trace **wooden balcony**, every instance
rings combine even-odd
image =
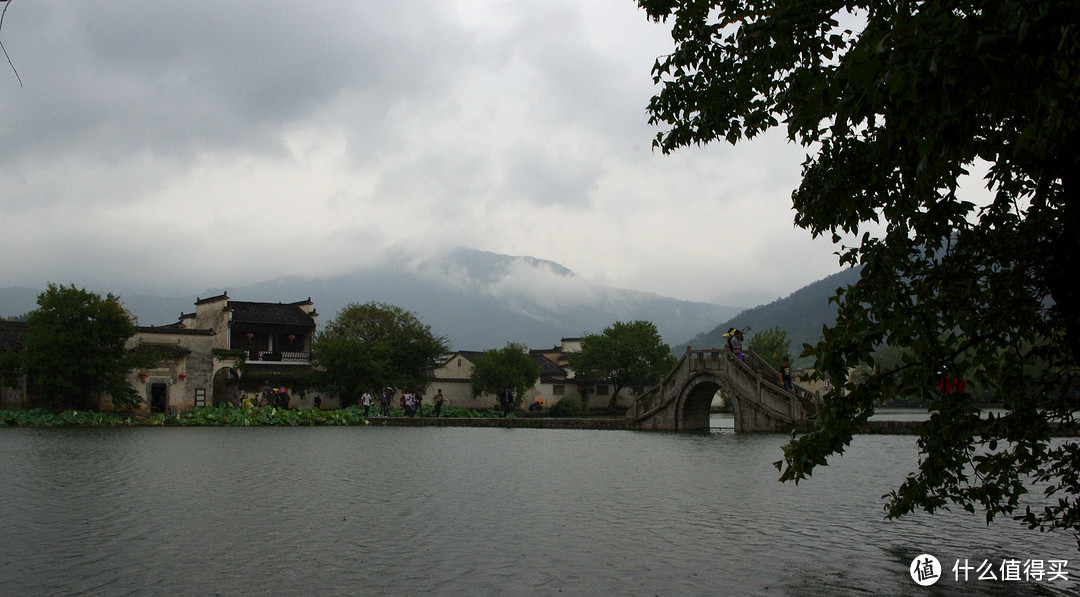
[[[249,351],[246,362],[251,363],[277,363],[307,365],[311,365],[311,355],[310,351],[299,351],[295,352],[285,351],[280,352],[274,351]]]

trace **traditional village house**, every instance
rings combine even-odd
[[[443,392],[445,405],[450,406],[474,409],[482,409],[493,408],[498,404],[495,396],[486,394],[473,398],[471,394],[471,383],[470,379],[474,360],[483,353],[478,351],[459,351],[446,356],[440,365],[433,370],[433,381],[429,383],[424,392],[425,403],[430,404],[439,390]]]
[[[251,302],[230,300],[227,293],[197,301],[195,313],[182,314],[178,325],[191,329],[208,329],[213,331],[216,354],[213,376],[213,403],[239,403],[242,385],[249,394],[257,393],[261,386],[290,389],[290,408],[311,408],[316,396],[320,396],[323,408],[336,408],[337,398],[302,388],[302,378],[312,370],[311,348],[316,330],[318,316],[311,299],[290,303]],[[241,384],[241,376],[248,378],[246,383]]]
[[[525,393],[522,408],[528,408],[533,402],[540,401],[544,404],[545,408],[553,405],[565,395],[568,387],[572,389],[576,387],[573,381],[568,378],[568,371],[546,356],[542,351],[532,350],[529,355],[538,366],[540,373],[537,383]]]
[[[124,344],[127,349],[151,354],[158,358],[155,367],[130,371],[127,380],[144,401],[135,411],[146,413],[173,413],[192,408],[205,400],[210,388],[213,366],[212,343],[214,334],[209,330],[188,330],[177,326],[136,327],[136,333]],[[8,380],[0,380],[0,408],[22,407],[27,404],[25,380],[21,380],[13,387],[9,387]],[[0,350],[21,350],[26,323],[0,322]],[[111,397],[103,395],[98,406],[102,410],[113,410]]]
[[[613,388],[608,383],[587,383],[577,378],[566,356],[569,353],[580,352],[582,339],[575,337],[571,338],[562,338],[560,344],[555,346],[551,349],[536,351],[554,362],[566,372],[565,383],[561,383],[556,377],[551,380],[551,401],[545,401],[549,405],[554,404],[567,393],[573,391],[577,393],[587,409],[592,410],[599,410],[607,408]],[[629,408],[637,394],[645,388],[628,388],[621,389],[617,403],[620,408]]]
[[[558,367],[559,373],[550,370],[547,375],[548,383],[548,392],[538,392],[537,397],[543,399],[546,407],[552,406],[568,394],[575,393],[581,398],[583,389],[574,378],[574,373],[566,356],[568,352],[580,351],[580,338],[563,338],[560,344],[546,350],[535,350],[530,352],[541,356]],[[545,377],[545,372],[542,365],[541,370],[541,383]]]
[[[186,329],[177,325],[153,327],[137,327],[137,333],[124,345],[127,349],[156,356],[156,363],[153,367],[131,371],[126,379],[143,399],[136,412],[155,414],[172,414],[208,404],[211,398],[214,363],[213,351],[214,333],[208,329]],[[104,410],[112,410],[111,398],[104,396],[100,407]]]
[[[606,408],[610,397],[608,384],[581,384],[575,378],[566,356],[567,352],[580,351],[580,338],[563,338],[561,344],[549,349],[531,350],[529,355],[540,368],[540,377],[536,384],[526,392],[521,408],[526,408],[535,400],[543,400],[545,407],[551,407],[565,396],[576,392],[582,399],[589,398],[589,408]],[[440,366],[434,369],[434,381],[428,385],[424,396],[433,396],[441,389],[448,405],[467,408],[482,409],[494,408],[498,405],[496,395],[486,394],[472,398],[470,380],[474,359],[483,353],[475,351],[458,351],[445,358]],[[628,407],[634,395],[632,388],[626,388],[620,394],[619,405]]]

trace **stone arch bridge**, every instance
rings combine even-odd
[[[745,363],[736,358],[726,349],[693,350],[689,348],[675,367],[660,384],[638,397],[629,415],[631,428],[651,430],[690,431],[705,431],[709,430],[710,406],[718,390],[733,407],[735,432],[785,432],[809,429],[820,407],[819,397],[797,385],[793,391],[785,390],[778,372],[751,350],[747,353]]]

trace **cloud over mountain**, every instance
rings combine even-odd
[[[673,345],[736,314],[741,308],[680,300],[644,292],[610,288],[589,281],[557,263],[532,257],[510,256],[459,247],[445,254],[419,260],[401,253],[393,262],[327,277],[287,276],[251,285],[206,290],[198,295],[204,297],[226,291],[235,300],[289,302],[312,298],[323,322],[333,317],[350,302],[388,302],[414,312],[437,333],[447,336],[454,348],[476,350],[501,347],[508,342],[519,342],[538,348],[557,344],[561,338],[600,332],[615,321],[648,320],[655,323],[665,341]],[[146,326],[173,323],[181,312],[191,312],[197,296],[157,297],[134,292],[121,292],[125,304]],[[0,315],[11,316],[31,310],[36,292],[29,289],[0,289]],[[103,292],[116,289],[90,289]]]

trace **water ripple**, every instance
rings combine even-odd
[[[880,498],[909,471],[916,449],[910,437],[859,438],[846,456],[798,486],[777,483],[772,461],[779,459],[784,436],[680,435],[604,431],[420,428],[189,429],[0,429],[0,595],[186,595],[243,594],[396,595],[408,592],[481,595],[534,594],[907,595],[913,587],[906,571],[912,558],[927,551],[941,558],[1068,557],[1076,546],[1069,537],[1030,534],[1006,522],[987,529],[980,519],[953,513],[884,521]],[[952,584],[949,593],[995,595],[990,585]],[[1073,586],[1049,586],[1011,585],[1015,594],[1040,594]]]

